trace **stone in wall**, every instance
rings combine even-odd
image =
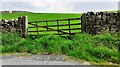
[[[6,20],[2,19],[0,22],[1,22],[0,25],[1,25],[0,28],[2,31],[3,32],[7,32],[5,31],[12,32],[16,32],[20,34],[21,34],[22,30],[22,17],[17,18],[19,19]]]
[[[87,21],[87,32],[89,32],[91,34],[98,34],[102,33],[109,32],[113,33],[120,32],[120,12],[95,12],[97,13],[91,12],[89,12],[85,14],[87,19],[86,23]]]

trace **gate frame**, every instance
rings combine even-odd
[[[21,17],[23,18],[23,22],[22,31],[22,37],[25,38],[27,36],[28,32],[28,17],[26,16]],[[81,31],[82,33],[86,33],[87,32],[87,28],[85,27],[87,27],[86,23],[87,19],[85,12],[83,15],[82,13],[81,20]],[[38,27],[38,20],[36,23],[37,25],[36,26]],[[58,20],[58,19],[57,18],[57,20]],[[38,31],[38,30],[37,29],[37,31]]]
[[[22,32],[22,36],[24,39],[27,35],[28,29],[28,16],[23,16],[22,19],[23,17],[22,23],[23,21]]]
[[[85,14],[82,14],[81,19],[81,23],[82,33],[86,33],[87,31],[87,27],[86,29],[87,25],[86,24],[87,18]]]

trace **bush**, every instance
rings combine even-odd
[[[17,43],[18,49],[17,48],[18,52],[30,52],[32,50],[30,50],[32,42],[31,44],[32,40],[31,40],[27,38],[28,39],[22,39],[20,43],[19,41],[18,45]]]
[[[93,38],[94,38],[96,42],[95,41],[96,46],[98,46],[102,44],[103,45],[107,47],[112,49],[112,47],[114,47],[118,48],[118,46],[120,42],[120,36],[117,35],[119,34],[115,34],[105,33],[107,34],[102,34],[94,36]]]
[[[2,52],[17,52],[18,46],[16,46],[16,43],[20,42],[22,38],[20,37],[19,36],[17,33],[5,32],[3,33],[2,34]]]
[[[2,34],[2,45],[14,45],[16,43],[21,41],[21,39],[17,33],[5,32],[3,33]]]

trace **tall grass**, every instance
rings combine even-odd
[[[17,33],[4,32],[2,35],[2,44],[5,45],[13,45],[17,42],[19,42],[21,38],[19,36]]]
[[[87,61],[98,62],[105,62],[109,61],[110,62],[119,63],[120,60],[119,57],[118,53],[119,55],[118,47],[120,44],[120,34],[118,33],[119,34],[115,34],[105,33],[107,34],[93,35],[95,36],[88,34],[80,34],[69,36],[59,36],[51,35],[35,37],[28,37],[24,39],[22,38],[19,39],[19,36],[14,36],[12,40],[12,37],[9,41],[9,38],[8,41],[4,38],[6,37],[11,38],[9,37],[10,33],[5,33],[7,34],[3,34],[3,38],[4,44],[2,48],[4,54],[4,52],[25,52],[34,53],[51,54],[64,54],[70,56],[72,56],[76,58],[83,59]],[[15,40],[15,42],[12,41]],[[17,40],[18,39],[20,40]],[[9,42],[10,41],[12,42]]]

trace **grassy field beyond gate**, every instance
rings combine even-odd
[[[27,12],[29,13],[25,12],[26,13],[22,12],[24,13],[8,13],[2,14],[2,18],[4,19],[8,19],[8,20],[17,18],[21,16],[28,16],[28,21],[31,22],[41,21],[45,20],[43,21],[48,20],[57,20],[58,18],[58,20],[62,19],[75,18],[81,18],[81,15],[83,14],[74,14],[70,13],[72,14],[68,13],[31,13]],[[81,28],[81,25],[79,24],[77,23],[81,23],[81,20],[72,20],[71,22],[70,20],[70,24],[77,24],[79,25],[71,25],[70,28],[73,29],[77,28]],[[39,32],[39,34],[51,34],[55,33],[56,35],[57,31],[47,31],[45,32]],[[59,24],[61,25],[68,24],[68,21],[59,21]],[[71,33],[78,33],[82,31],[79,29],[75,30],[71,30]],[[60,25],[59,29],[69,29],[69,26],[61,26]],[[48,22],[48,25],[57,25],[57,22],[55,21],[53,22]],[[38,22],[38,25],[43,26],[47,25],[46,24],[45,22]],[[36,28],[28,28],[28,31],[36,31]],[[34,32],[28,32],[28,34],[36,35],[38,33]],[[53,27],[48,27],[53,29],[56,30],[57,30],[57,26]],[[42,28],[39,27],[38,31],[39,30],[46,30],[48,29]],[[29,24],[28,27],[36,27],[34,26]],[[64,30],[64,32],[69,32],[69,30]]]
[[[1,15],[3,16],[0,18],[0,19],[4,18],[2,19],[8,19],[8,20],[17,18],[21,16],[28,16],[29,17],[28,20],[30,21],[43,20],[51,20],[58,19],[71,18],[76,18],[77,16],[77,18],[81,17],[81,16],[80,12],[79,14],[76,14],[72,13],[74,14],[70,13],[35,13],[23,12],[19,13],[15,12],[17,13],[10,13],[0,14]]]

